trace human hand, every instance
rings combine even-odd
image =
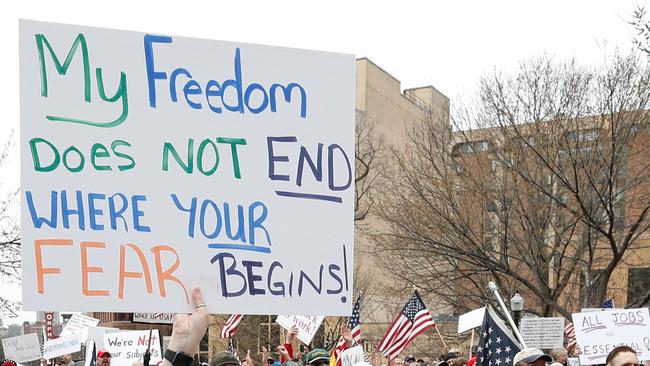
[[[202,297],[201,291],[198,287],[193,289],[192,297],[195,308],[192,314],[175,314],[174,319],[172,333],[168,348],[169,349],[176,352],[182,352],[191,355],[195,355],[198,349],[199,345],[205,334],[208,324],[208,312]]]
[[[262,347],[262,360],[261,365],[263,366],[267,364],[267,361],[269,357],[269,353],[267,349],[264,347]]]
[[[277,353],[279,353],[284,359],[289,360],[290,360],[290,357],[287,348],[282,345],[281,345],[276,348]]]
[[[289,330],[287,334],[286,342],[284,343],[291,343],[292,339],[298,334],[299,330],[299,328],[294,324]]]
[[[352,346],[354,343],[354,339],[352,335],[351,331],[347,324],[345,324],[342,328],[342,332],[341,334],[348,348]]]

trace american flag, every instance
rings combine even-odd
[[[567,346],[566,348],[568,352],[570,352],[575,348],[576,344],[575,328],[572,322],[567,322],[569,323],[565,326],[564,333],[565,337],[567,341]]]
[[[567,343],[567,348],[566,346],[567,351],[571,352],[575,347],[577,343],[576,339],[574,326],[572,322],[569,322],[565,327],[564,333]],[[610,298],[601,305],[601,309],[614,309],[614,302],[612,298]]]
[[[522,349],[503,322],[489,304],[487,306],[481,330],[479,344],[477,348],[477,355],[476,366],[510,366],[515,355]]]
[[[614,302],[612,298],[610,298],[603,303],[601,307],[603,309],[613,309],[614,307]]]
[[[398,356],[409,343],[421,333],[427,329],[435,326],[434,320],[416,290],[411,298],[403,308],[387,331],[380,343],[378,350],[386,357],[390,360]]]
[[[235,342],[231,337],[229,340],[229,344],[228,351],[235,356],[236,359],[239,360],[239,358],[237,350],[237,344],[235,344]]]
[[[230,316],[230,317],[224,325],[221,332],[221,338],[229,338],[236,332],[237,328],[243,317],[243,315],[241,314],[234,314]]]
[[[360,342],[361,333],[360,324],[360,296],[356,301],[356,302],[353,308],[352,314],[348,322],[348,326],[355,341]],[[338,341],[336,346],[333,352],[333,357],[335,358],[337,366],[341,366],[340,353],[344,351],[347,347],[346,343],[342,336],[341,336]]]

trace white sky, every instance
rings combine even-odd
[[[472,95],[479,76],[496,69],[507,72],[515,68],[520,60],[544,53],[554,55],[559,59],[575,58],[582,64],[593,65],[603,60],[603,51],[618,47],[626,51],[632,47],[633,30],[627,23],[635,6],[644,0],[579,1],[547,0],[534,2],[517,0],[499,1],[462,0],[448,1],[361,1],[357,0],[297,1],[239,1],[161,1],[117,0],[96,2],[92,1],[6,1],[0,14],[0,27],[3,50],[0,62],[3,73],[0,83],[0,143],[4,143],[11,129],[18,130],[19,123],[18,78],[18,19],[21,18],[194,37],[349,53],[370,59],[402,82],[402,89],[431,84],[453,100]],[[0,173],[0,184],[18,185],[17,153],[14,159]],[[0,284],[0,292],[7,294],[6,285]],[[13,290],[16,299],[20,297],[19,290]]]

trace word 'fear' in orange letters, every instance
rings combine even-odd
[[[120,245],[119,259],[118,298],[123,299],[126,279],[144,279],[147,293],[153,293],[153,284],[152,277],[148,262],[144,252],[137,245],[130,243],[128,244]],[[185,300],[189,304],[189,298],[186,286],[173,274],[180,267],[180,260],[177,252],[173,247],[166,245],[157,245],[150,248],[154,258],[154,266],[160,297],[167,297],[166,284],[167,280],[173,282],[181,287],[185,295]],[[34,241],[38,293],[45,294],[44,275],[56,275],[61,274],[61,267],[44,267],[43,260],[43,252],[47,246],[47,250],[62,250],[74,246],[73,241],[68,239],[42,239]],[[93,250],[106,250],[106,244],[102,242],[82,241],[80,245],[81,291],[84,296],[110,296],[110,291],[105,289],[90,289],[89,280],[89,273],[104,274],[104,267],[88,265],[88,251]],[[135,253],[141,267],[141,272],[124,270],[128,251]],[[167,268],[163,268],[163,263],[162,259],[163,253],[171,253],[175,259],[173,264]]]

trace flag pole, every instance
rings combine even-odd
[[[509,324],[513,330],[514,333],[523,348],[527,348],[524,341],[522,336],[519,331],[519,330],[513,320],[508,309],[505,305],[498,291],[498,288],[494,282],[490,281],[488,285],[489,290],[491,290],[499,303],[505,314]]]
[[[437,326],[438,325],[434,325],[434,329],[436,329],[436,331],[442,342],[444,346],[447,351],[449,350],[449,348],[444,339]]]
[[[468,357],[467,357],[468,359],[472,358],[472,350],[473,346],[474,338],[475,331],[474,328],[472,328],[471,335],[470,347],[469,348]]]

